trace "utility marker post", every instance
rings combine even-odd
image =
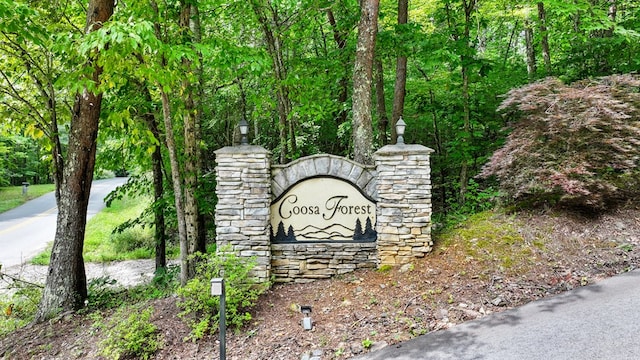
[[[220,351],[220,360],[226,360],[226,312],[225,289],[224,278],[212,278],[211,281],[211,296],[220,296],[219,307],[219,329]]]

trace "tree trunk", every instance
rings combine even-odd
[[[431,109],[431,114],[433,130],[433,139],[435,146],[435,153],[440,160],[440,162],[446,163],[447,154],[445,153],[445,149],[439,127],[437,110],[438,106],[435,100],[435,95],[431,87],[429,90],[429,102]],[[439,185],[435,186],[432,191],[434,194],[439,193],[440,208],[446,215],[446,201],[447,195],[445,186],[447,174],[445,166],[439,166],[439,176],[440,180]],[[429,77],[425,71],[419,67],[415,67],[422,75],[427,83],[430,81]],[[433,200],[437,201],[439,197],[435,196]],[[435,167],[431,167],[435,170]]]
[[[467,188],[469,179],[468,170],[470,159],[470,145],[472,141],[472,137],[470,121],[470,104],[468,64],[472,58],[467,53],[468,49],[465,48],[461,56],[462,95],[463,97],[463,128],[464,134],[462,138],[462,160],[459,185],[459,197],[460,203],[464,203],[466,199]],[[468,1],[463,0],[465,19],[463,37],[466,48],[471,46],[470,38],[471,14],[475,6],[475,0]]]
[[[162,106],[163,120],[165,127],[165,142],[168,151],[171,170],[171,176],[170,180],[174,194],[178,232],[178,242],[180,245],[180,283],[184,286],[190,278],[189,273],[189,252],[186,221],[185,216],[183,187],[181,175],[181,169],[172,121],[172,116],[170,100],[165,88],[162,84],[158,83],[157,86],[160,94]],[[162,40],[162,35],[160,29],[160,24],[154,23],[154,30],[157,38]],[[155,16],[158,16],[158,7],[156,1],[151,1],[150,4]],[[163,56],[160,61],[162,67],[166,67],[166,60]],[[181,17],[186,14],[181,13]]]
[[[533,39],[533,31],[530,20],[525,20],[525,35],[526,57],[528,77],[530,82],[534,81],[536,77],[537,65],[535,55],[535,51]]]
[[[604,31],[604,37],[611,37],[614,35],[615,25],[617,14],[617,0],[609,0],[608,17],[611,22],[612,22],[612,26]]]
[[[446,162],[446,155],[442,141],[438,124],[438,119],[436,110],[435,97],[434,93],[432,89],[429,90],[430,99],[430,103],[432,106],[432,122],[434,131],[433,135],[436,146],[436,155],[441,159],[440,162]],[[434,188],[434,193],[439,190],[440,198],[440,208],[446,213],[446,207],[447,193],[445,185],[447,174],[445,166],[440,166],[439,174],[440,182],[438,186]]]
[[[573,26],[574,32],[579,33],[581,33],[581,10],[576,10],[576,11],[573,16]]]
[[[347,120],[348,112],[344,105],[348,98],[348,70],[345,70],[344,74],[339,81],[339,86],[338,103],[340,107],[335,117],[336,119],[336,126],[339,126]],[[333,31],[333,36],[338,48],[343,52],[346,47],[346,34],[341,33],[338,29],[334,15],[330,7],[327,10],[327,17]],[[345,69],[347,69],[347,65],[345,65]]]
[[[165,123],[165,138],[166,144],[169,154],[169,158],[171,166],[171,179],[174,195],[177,219],[179,244],[180,244],[180,260],[181,270],[180,277],[181,285],[185,285],[190,278],[189,275],[188,248],[187,233],[183,198],[180,173],[180,166],[173,129],[171,111],[169,98],[162,85],[158,84],[162,102],[164,125]]]
[[[45,85],[32,71],[31,62],[25,59],[25,66],[29,74],[38,87],[43,98],[47,98],[47,107],[50,115],[49,128],[49,138],[52,144],[52,160],[54,165],[53,174],[55,189],[55,197],[57,206],[60,199],[60,191],[63,181],[64,167],[63,152],[59,134],[56,90],[54,86],[53,80],[48,80]],[[48,61],[53,62],[51,58]]]
[[[380,59],[375,59],[375,66],[376,84],[375,82],[376,96],[377,110],[379,118],[378,122],[379,142],[381,145],[385,145],[388,143],[387,134],[388,119],[385,100],[384,85],[384,81],[383,64]]]
[[[195,70],[197,74],[197,83],[194,89],[195,115],[195,122],[196,126],[195,130],[196,160],[196,167],[198,170],[198,179],[205,170],[203,166],[202,151],[199,145],[202,141],[202,115],[204,111],[202,103],[204,84],[204,80],[203,57],[201,53],[198,53],[199,59],[199,65]],[[206,219],[198,204],[198,221],[195,252],[206,253]],[[195,43],[202,43],[202,35],[200,14],[198,5],[192,5],[192,9],[193,15],[190,24],[192,31]]]
[[[517,19],[514,24],[510,35],[508,44],[505,53],[503,61],[503,67],[507,67],[506,66],[508,59],[510,50],[514,45],[514,39],[518,29],[519,29],[519,24]]]
[[[280,150],[279,161],[282,165],[287,162],[289,154],[288,147],[288,142],[291,141],[291,149],[296,149],[295,138],[288,139],[288,136],[294,136],[293,124],[288,123],[292,121],[289,117],[292,105],[289,96],[289,90],[285,83],[287,74],[282,51],[282,46],[280,38],[274,32],[273,26],[277,26],[277,16],[271,8],[271,20],[265,12],[266,5],[261,1],[252,0],[251,4],[261,26],[265,37],[268,52],[271,57],[273,64],[275,87],[279,120]]]
[[[152,166],[154,197],[154,203],[153,207],[155,232],[154,236],[155,242],[155,266],[156,272],[161,269],[166,267],[166,239],[165,230],[164,207],[160,205],[162,201],[164,192],[163,184],[162,157],[161,146],[156,146],[152,155]],[[154,114],[149,113],[144,115],[145,121],[149,129],[158,142],[159,145],[162,141],[156,118]],[[151,95],[147,92],[146,97],[151,104]]]
[[[461,166],[459,186],[459,199],[461,203],[464,203],[466,199],[467,187],[469,178],[468,174],[469,160],[469,155],[470,133],[471,133],[470,126],[470,107],[469,84],[468,68],[463,65],[461,70],[463,83],[462,85],[463,105],[463,126],[464,134],[462,140],[463,156]]]
[[[162,152],[160,146],[157,145],[152,155],[154,198],[154,205],[155,244],[155,267],[156,271],[167,267],[166,254],[166,240],[165,227],[164,208],[160,204],[162,201],[164,192],[163,185],[162,160]],[[159,137],[157,141],[161,141]]]
[[[95,162],[96,144],[101,106],[102,94],[94,94],[85,89],[82,94],[76,94],[70,128],[68,149],[58,206],[57,227],[45,287],[35,318],[37,322],[44,321],[60,311],[76,310],[82,307],[87,296],[86,277],[82,253],[84,240],[87,210]],[[88,7],[85,33],[97,31],[114,13],[115,0],[91,0]],[[89,59],[87,66],[95,68],[90,77],[94,83],[99,84],[102,67],[96,65],[96,59]]]
[[[540,23],[541,43],[542,52],[543,58],[544,63],[545,75],[549,76],[552,72],[552,68],[551,63],[548,37],[548,33],[546,23],[546,12],[543,2],[538,2],[537,6],[538,8],[538,15]]]
[[[164,207],[159,204],[164,196],[164,181],[162,152],[159,144],[154,151],[152,158],[153,175],[154,197],[154,207],[155,241],[156,245],[155,250],[155,258],[156,262],[155,267],[157,272],[161,268],[166,268],[166,239],[164,211]],[[146,118],[149,129],[157,140],[160,145],[163,141],[155,115],[151,114]],[[161,39],[161,32],[159,23],[154,23],[154,31],[157,38]],[[155,16],[159,13],[156,1],[150,1],[150,5]],[[148,103],[152,103],[152,96],[151,89],[147,87],[146,95]],[[162,99],[163,113],[164,115],[164,99]]]
[[[371,164],[373,160],[373,139],[371,105],[372,77],[379,6],[379,0],[362,0],[361,5],[361,16],[358,28],[358,37],[354,69],[353,82],[353,103],[352,107],[353,115],[353,122],[352,126],[354,154],[354,160],[363,164]]]
[[[199,212],[196,194],[196,190],[198,186],[199,164],[199,145],[197,139],[198,128],[196,103],[194,99],[194,87],[186,75],[182,85],[184,97],[183,131],[184,135],[184,170],[183,177],[184,217],[186,228],[186,246],[181,245],[181,249],[186,247],[187,251],[185,255],[187,265],[186,274],[187,280],[195,277],[195,265],[192,255],[197,251],[200,232],[198,228],[199,224]],[[192,9],[196,6],[187,3],[183,6],[180,21],[180,25],[184,33],[184,42],[195,42],[191,29],[194,22],[195,13]],[[192,62],[186,58],[182,61],[185,74],[193,73]]]
[[[406,90],[407,58],[404,54],[400,54],[397,58],[396,69],[396,75],[394,93],[391,128],[391,142],[395,144],[397,142],[396,123],[403,114]],[[407,24],[408,16],[408,0],[398,0],[398,24],[401,25]]]
[[[52,116],[50,129],[51,128],[53,136],[52,140],[53,144],[52,149],[52,155],[54,166],[54,172],[55,194],[56,203],[59,207],[60,195],[60,190],[63,182],[64,166],[62,145],[60,140],[59,133],[58,125],[57,116]],[[58,114],[55,111],[54,114]]]
[[[51,53],[47,54],[46,68],[44,69],[39,65],[29,52],[20,43],[13,43],[11,46],[16,48],[21,54],[20,58],[24,65],[28,75],[32,79],[39,91],[42,99],[46,99],[46,103],[50,119],[46,127],[44,124],[44,117],[42,125],[43,131],[51,142],[52,161],[54,165],[53,172],[53,176],[55,187],[55,195],[56,205],[60,200],[60,187],[62,186],[64,170],[63,152],[59,134],[58,123],[57,100],[56,91],[53,80],[48,75],[51,71],[50,67],[55,62]],[[21,101],[30,106],[31,104],[21,96],[11,96]],[[11,85],[12,92],[17,95],[17,91],[13,85]],[[43,80],[38,75],[38,74],[45,75]],[[4,72],[2,72],[4,78],[5,77]]]

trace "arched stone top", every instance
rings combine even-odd
[[[363,192],[374,200],[378,200],[376,185],[376,172],[374,166],[363,165],[345,158],[328,154],[320,154],[298,159],[286,165],[272,165],[272,198],[276,198],[290,187],[303,180],[311,177],[327,175],[346,180],[361,188]]]

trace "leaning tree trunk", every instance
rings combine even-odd
[[[397,143],[396,123],[403,114],[406,91],[407,58],[408,57],[402,54],[401,53],[397,58],[396,65],[396,74],[392,114],[391,131],[391,143]],[[401,25],[407,24],[408,16],[408,0],[398,0],[398,24]]]
[[[388,142],[387,137],[387,133],[388,119],[385,100],[384,86],[384,82],[383,65],[382,60],[378,59],[375,59],[375,79],[376,99],[378,118],[378,136],[379,140],[378,143],[382,145],[387,145]]]
[[[280,148],[279,161],[282,165],[287,162],[290,155],[296,151],[296,141],[294,135],[294,126],[293,119],[288,118],[291,112],[292,106],[289,94],[289,89],[286,83],[287,71],[285,64],[281,40],[277,31],[278,22],[277,15],[271,8],[271,20],[264,11],[267,6],[263,0],[257,1],[253,0],[251,4],[260,24],[264,34],[268,52],[273,63],[273,72],[275,84],[275,91],[279,121],[279,137]]]
[[[353,135],[354,160],[364,164],[370,164],[373,160],[373,137],[371,107],[372,79],[376,36],[377,34],[377,23],[379,7],[379,0],[363,0],[361,3],[361,16],[358,28],[358,37],[354,69],[353,82],[353,103],[352,107],[353,115],[352,131]]]
[[[177,220],[178,230],[178,235],[180,247],[180,269],[181,267],[180,279],[181,285],[185,286],[189,279],[189,272],[187,232],[186,222],[184,214],[184,200],[182,190],[180,172],[180,166],[173,127],[169,97],[161,85],[158,86],[161,97],[163,112],[163,118],[165,126],[165,141],[169,154],[169,158],[171,166],[171,178],[174,195]]]
[[[82,253],[84,240],[87,210],[95,162],[96,144],[102,98],[102,94],[94,94],[85,88],[82,94],[76,94],[70,128],[68,149],[58,206],[57,227],[45,287],[35,318],[37,322],[44,321],[60,311],[76,310],[82,307],[87,296],[86,277]],[[114,13],[115,0],[91,0],[88,7],[85,33],[97,31]],[[102,68],[96,65],[96,59],[90,59],[87,65],[95,67],[90,79],[95,83],[99,84]]]

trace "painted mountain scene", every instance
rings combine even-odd
[[[377,236],[375,229],[376,212],[375,203],[370,199],[357,187],[346,181],[331,177],[314,177],[298,183],[290,188],[274,201],[271,207],[271,237],[273,243],[294,242],[320,242],[343,241],[371,242],[376,240]]]

